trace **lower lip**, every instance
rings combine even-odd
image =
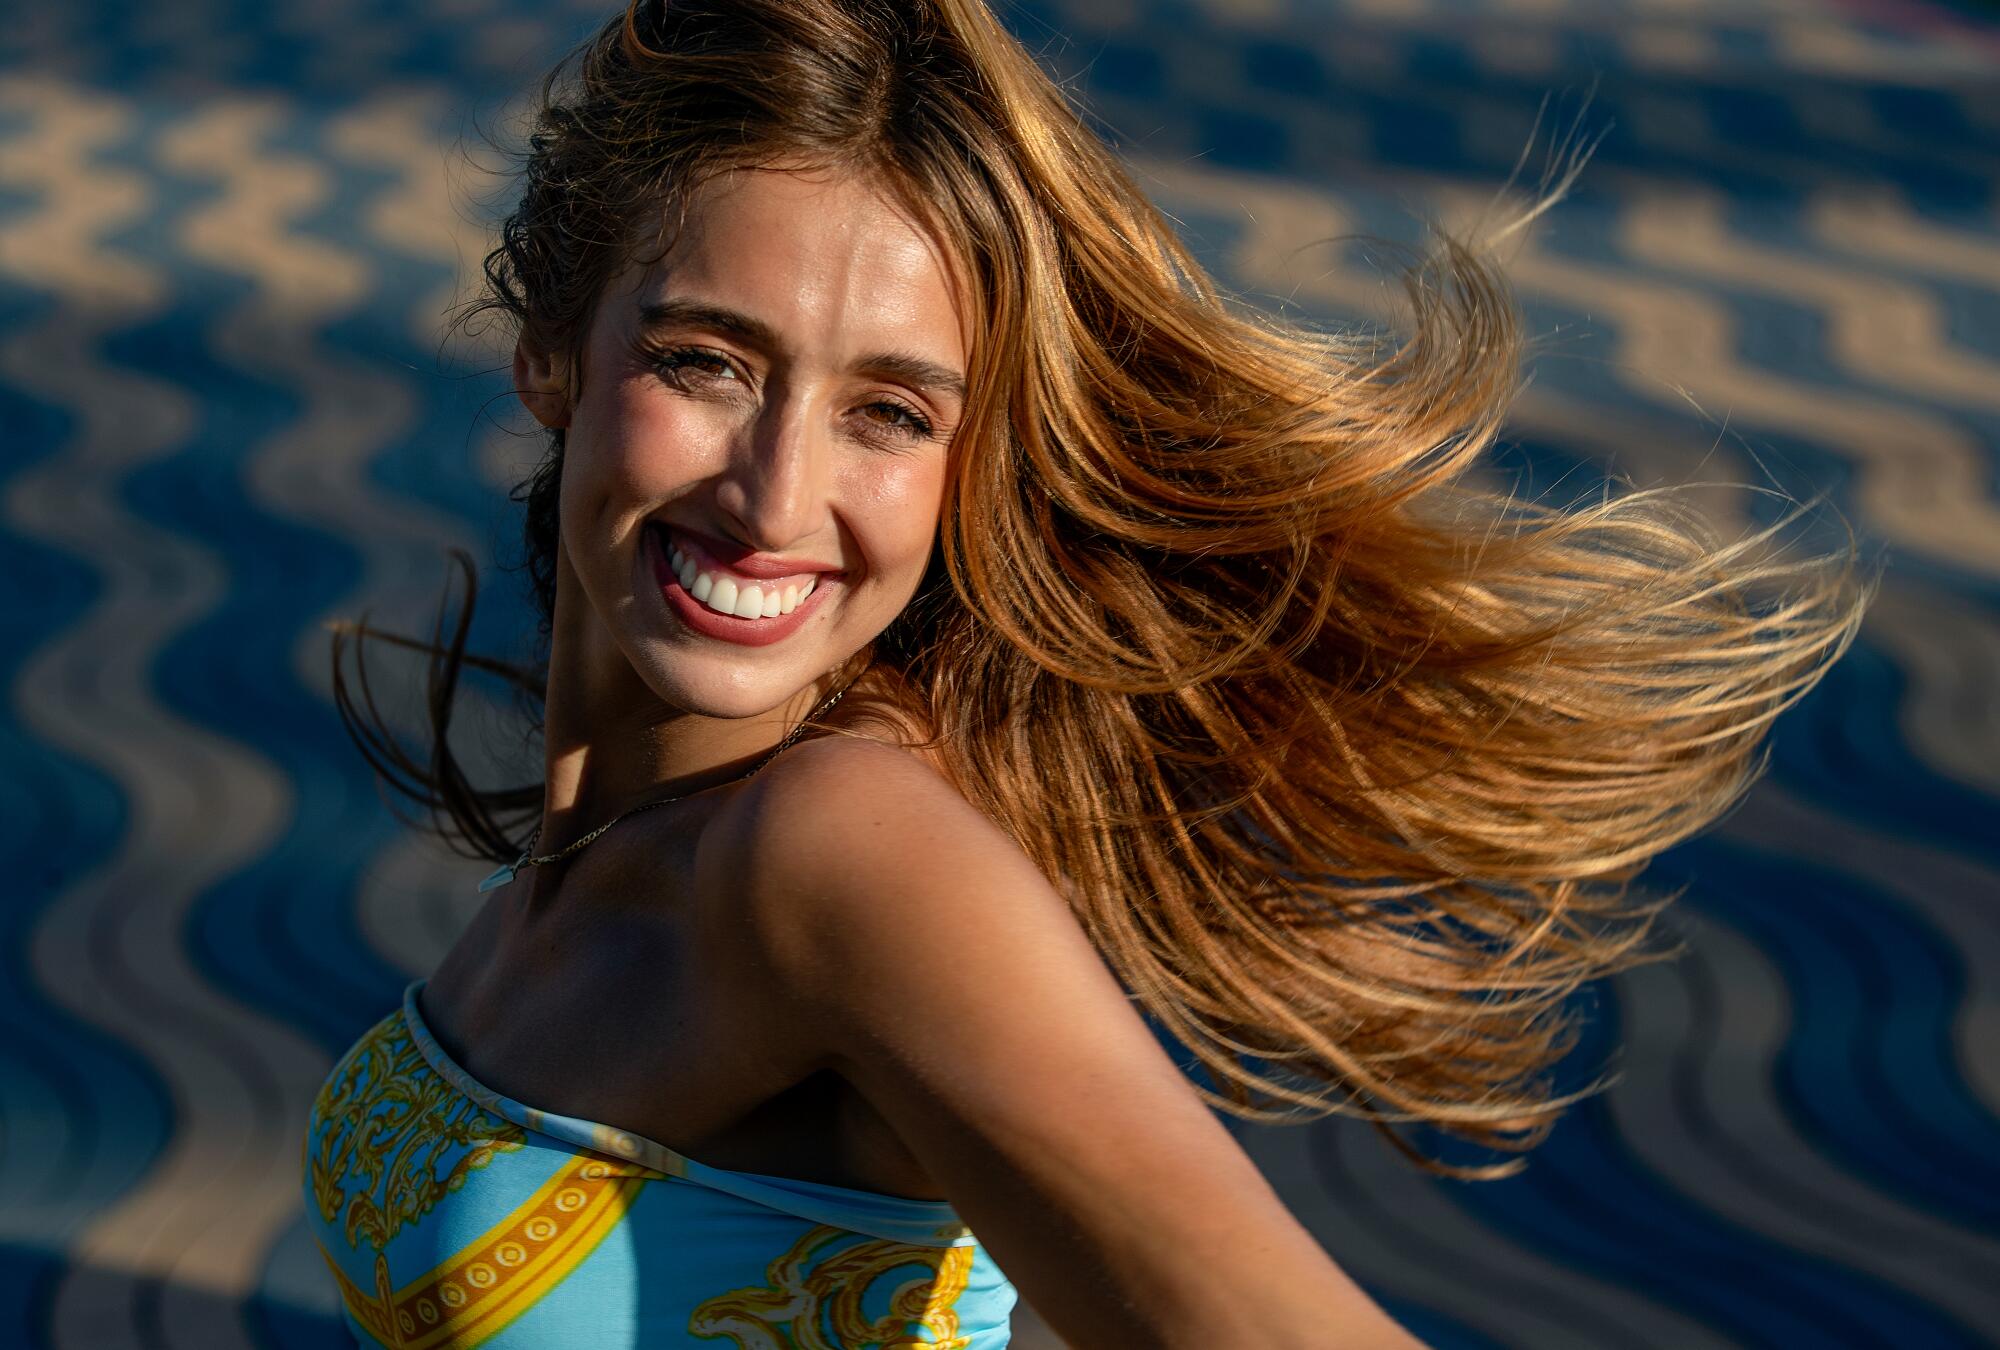
[[[654,576],[665,602],[686,625],[702,635],[747,646],[763,646],[778,642],[798,630],[816,609],[829,588],[830,576],[820,575],[812,592],[789,613],[770,618],[750,619],[721,614],[695,599],[680,583],[663,551],[659,532],[655,527],[645,530],[645,545]]]

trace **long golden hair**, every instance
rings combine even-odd
[[[1507,1176],[1521,1161],[1452,1168],[1418,1150],[1392,1126],[1420,1122],[1489,1148],[1522,1153],[1544,1138],[1563,1105],[1547,1073],[1575,1041],[1565,997],[1589,979],[1672,953],[1646,943],[1663,901],[1627,894],[1650,857],[1717,820],[1758,774],[1763,734],[1851,642],[1874,584],[1845,553],[1797,557],[1773,546],[1779,525],[1724,543],[1678,490],[1633,491],[1562,511],[1474,485],[1466,473],[1493,440],[1518,385],[1524,338],[1504,278],[1483,251],[1446,235],[1406,276],[1414,324],[1399,343],[1318,331],[1243,306],[1221,293],[1107,147],[978,0],[638,0],[542,82],[518,200],[486,262],[483,299],[517,337],[575,360],[609,278],[669,240],[692,189],[730,167],[801,161],[877,173],[930,226],[972,284],[972,395],[954,445],[936,556],[917,598],[857,661],[859,696],[910,729],[967,795],[1038,861],[1127,989],[1205,1069],[1204,1099],[1243,1118],[1300,1119],[1336,1111],[1367,1117],[1421,1167],[1463,1177]],[[348,696],[334,639],[336,703],[364,755],[461,852],[511,861],[541,805],[541,786],[473,787],[445,738],[463,665],[499,670],[532,700],[546,684],[563,435],[555,430],[539,468],[517,489],[543,646],[525,669],[465,653],[476,575],[452,636],[425,643],[349,627],[430,651],[431,742],[420,760]]]

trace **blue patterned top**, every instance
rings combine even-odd
[[[705,1166],[650,1140],[598,1123],[541,1111],[488,1090],[442,1052],[418,1013],[419,980],[406,989],[402,1006],[366,1033],[335,1066],[316,1098],[302,1152],[307,1211],[358,1343],[425,1350],[613,1350],[717,1344],[748,1350],[878,1350],[921,1345],[993,1350],[1006,1346],[1016,1292],[949,1204]]]

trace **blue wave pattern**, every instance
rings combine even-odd
[[[1238,1131],[1304,1224],[1411,1328],[1440,1348],[2000,1345],[2000,398],[2000,26],[1991,7],[1885,0],[1032,0],[1003,17],[1084,98],[1206,261],[1239,292],[1319,321],[1380,321],[1391,256],[1360,236],[1416,243],[1420,214],[1467,220],[1568,117],[1605,134],[1571,197],[1504,250],[1540,354],[1493,473],[1551,499],[1592,494],[1605,479],[1710,482],[1724,524],[1766,521],[1776,505],[1729,482],[1825,493],[1892,562],[1855,650],[1775,731],[1770,773],[1726,823],[1659,860],[1650,884],[1687,889],[1672,921],[1693,951],[1584,993],[1588,1032],[1562,1085],[1615,1066],[1619,1085],[1572,1112],[1520,1178],[1470,1186],[1418,1176],[1351,1121]],[[201,0],[151,7],[36,6],[0,26],[0,676],[0,845],[15,865],[0,954],[0,1343],[37,1347],[337,1347],[344,1333],[297,1206],[297,1139],[322,1072],[449,942],[478,871],[399,828],[340,730],[328,696],[323,619],[362,611],[417,629],[430,621],[448,542],[511,561],[515,524],[504,492],[534,446],[479,417],[505,391],[494,352],[439,345],[445,308],[482,250],[457,153],[601,8],[506,0]],[[474,644],[518,651],[532,622],[518,585],[484,592]],[[1027,1314],[1016,1344],[1054,1345]]]

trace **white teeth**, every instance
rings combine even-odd
[[[815,590],[817,578],[812,576],[803,583],[786,584],[783,588],[742,583],[727,575],[700,570],[696,558],[676,545],[668,544],[667,559],[681,587],[696,600],[716,612],[746,619],[764,619],[790,613]]]

